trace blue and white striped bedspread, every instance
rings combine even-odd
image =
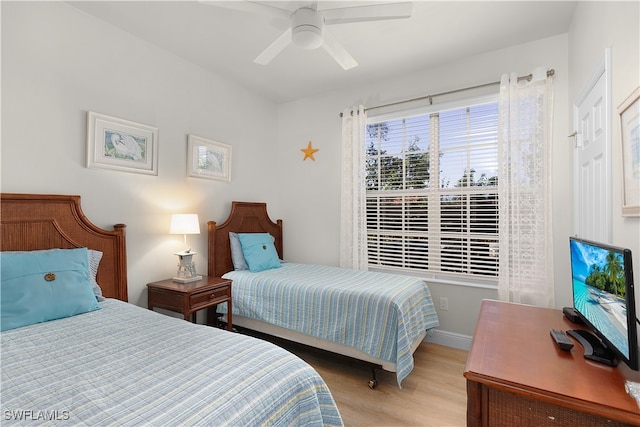
[[[101,304],[103,309],[73,317],[1,332],[2,425],[145,426],[245,426],[342,425],[342,421],[328,388],[313,368],[294,355],[265,341],[201,325],[197,325],[115,300],[109,299]]]
[[[395,363],[398,386],[414,367],[412,345],[426,330],[439,326],[438,320],[428,287],[423,281],[413,277],[327,266],[292,263],[285,262],[281,267],[256,273],[237,271],[226,273],[223,277],[232,279],[233,314],[255,319],[322,339],[356,348],[373,357]]]

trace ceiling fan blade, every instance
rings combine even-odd
[[[358,64],[355,60],[337,40],[325,29],[323,33],[324,35],[324,41],[322,46],[340,65],[344,70],[348,70],[352,68],[357,66]]]
[[[321,11],[327,25],[344,23],[361,22],[407,18],[411,17],[412,11],[412,2],[402,2],[400,3],[395,3],[381,4],[329,9]]]
[[[273,17],[285,19],[290,19],[291,11],[286,9],[255,1],[245,0],[220,1],[218,0],[199,0],[201,3],[233,10],[261,14],[269,15]]]
[[[266,65],[270,62],[292,42],[291,36],[292,32],[291,28],[289,28],[282,34],[270,45],[257,57],[255,58],[253,62],[259,64]]]

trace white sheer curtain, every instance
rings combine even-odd
[[[500,218],[499,277],[498,292],[501,300],[547,307],[554,306],[553,261],[551,215],[551,141],[553,92],[551,79],[545,69],[535,69],[531,81],[519,81],[515,73],[502,75],[500,90],[499,173],[499,206]]]
[[[365,170],[365,146],[366,112],[363,106],[343,110],[342,119],[342,176],[340,266],[354,269],[367,270],[366,205]]]

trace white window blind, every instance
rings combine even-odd
[[[372,118],[368,121],[366,139],[366,179],[368,258],[370,266],[431,272],[436,276],[463,278],[496,278],[498,273],[498,200],[497,196],[498,174],[498,99],[488,102],[380,121]]]

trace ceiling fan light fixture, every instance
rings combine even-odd
[[[292,15],[292,40],[297,46],[307,50],[315,49],[323,45],[323,27],[324,26],[323,17],[317,12],[310,8],[298,8]]]
[[[313,26],[300,26],[293,30],[292,37],[293,41],[295,45],[302,48],[306,50],[312,50],[317,48],[321,46],[323,42],[322,31],[321,29]]]

